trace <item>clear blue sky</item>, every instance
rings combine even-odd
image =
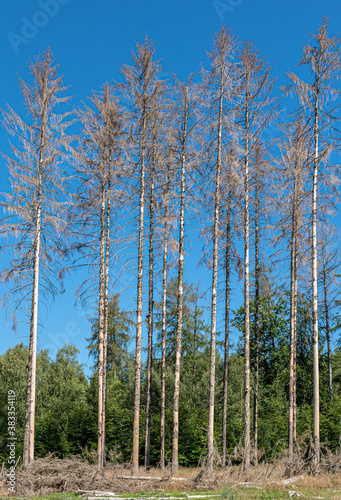
[[[165,77],[174,71],[180,79],[184,79],[192,72],[200,68],[201,63],[207,66],[206,52],[211,49],[211,38],[224,22],[240,39],[252,39],[269,62],[273,64],[273,75],[279,76],[278,84],[285,83],[284,73],[293,70],[300,57],[302,45],[306,44],[309,38],[308,32],[316,33],[323,16],[330,17],[330,34],[336,34],[340,31],[341,7],[339,0],[326,0],[319,2],[308,0],[288,0],[281,2],[266,0],[174,0],[170,1],[78,0],[2,0],[0,7],[0,40],[1,44],[0,63],[1,72],[0,85],[0,108],[5,107],[5,100],[20,113],[24,112],[18,85],[18,75],[28,80],[27,61],[50,45],[63,73],[65,84],[70,85],[70,94],[75,96],[72,104],[77,105],[89,95],[93,89],[98,90],[105,81],[120,80],[119,70],[123,62],[129,62],[136,41],[142,42],[146,34],[156,43],[156,58],[162,59]],[[75,276],[66,284],[68,293],[53,303],[47,316],[43,313],[41,320],[46,328],[39,333],[39,349],[49,347],[52,355],[65,342],[74,342],[81,351],[80,361],[89,364],[84,338],[90,335],[86,312],[74,310],[74,290],[79,283],[79,277]],[[0,317],[2,322],[0,353],[22,340],[27,341],[27,325],[21,326],[19,337],[14,337],[1,312]],[[0,160],[1,192],[9,189],[8,176],[4,161]],[[8,139],[2,129],[0,135],[0,150],[8,153]],[[209,283],[210,279],[202,269],[196,279]],[[0,255],[1,267],[7,264],[6,255]],[[193,264],[190,275],[192,281],[195,268]]]

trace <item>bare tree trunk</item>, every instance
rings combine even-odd
[[[259,255],[259,220],[258,207],[259,203],[258,194],[258,178],[259,168],[258,159],[257,157],[255,168],[256,166],[255,179],[255,326],[255,357],[254,380],[254,413],[253,430],[254,452],[254,460],[253,460],[255,467],[258,463],[258,401],[259,379],[259,278],[260,274]]]
[[[294,448],[296,448],[297,444],[297,403],[296,405],[297,399],[297,300],[296,298],[295,309],[295,318],[296,318],[294,334],[295,334],[294,339],[294,365],[293,378],[294,382],[293,399],[293,440]],[[295,293],[297,298],[297,267],[296,272],[295,285],[296,289]]]
[[[244,472],[248,474],[250,467],[250,301],[249,292],[250,288],[249,281],[249,136],[248,83],[248,72],[246,75],[246,98],[245,121],[245,166],[244,201],[245,205],[244,212],[244,264],[245,268],[244,289],[244,308],[245,312],[244,329],[245,333],[244,344],[244,428],[244,451],[243,464]]]
[[[184,231],[185,209],[185,183],[186,161],[187,128],[188,110],[188,99],[187,86],[183,89],[184,95],[184,105],[183,120],[181,160],[181,190],[180,213],[179,248],[178,275],[177,319],[176,351],[175,355],[174,378],[173,418],[172,456],[172,474],[178,474],[178,447],[179,425],[179,407],[180,385],[180,371],[181,351],[182,329],[183,307],[183,281],[184,259]]]
[[[105,443],[106,439],[106,400],[107,378],[107,358],[108,336],[108,318],[109,272],[110,248],[110,220],[111,198],[110,200],[111,192],[111,173],[110,162],[109,167],[107,189],[106,225],[106,242],[105,265],[105,277],[104,300],[104,319],[103,352],[103,391],[102,420],[102,452],[103,456],[102,460],[103,466],[105,466],[106,458]]]
[[[316,87],[315,109],[314,124],[314,157],[313,176],[312,199],[312,297],[313,335],[313,380],[314,402],[313,406],[314,418],[314,457],[313,461],[316,466],[320,461],[320,445],[319,402],[319,362],[318,339],[318,294],[317,271],[317,188],[318,176],[319,154],[318,144],[319,128],[318,122],[319,106],[319,85],[317,76]]]
[[[223,406],[222,429],[222,462],[223,468],[226,464],[226,447],[227,425],[226,427],[227,419],[227,408],[228,372],[229,348],[229,319],[230,297],[230,255],[231,211],[231,188],[229,187],[227,206],[226,235],[225,271],[225,334],[224,357],[224,368],[223,391]],[[229,175],[229,184],[231,181],[231,175]]]
[[[289,372],[289,427],[288,446],[289,460],[293,460],[294,449],[296,437],[296,342],[297,344],[296,335],[297,313],[297,266],[296,245],[296,241],[292,241],[291,246],[291,290],[290,294],[291,296],[290,319],[290,349]]]
[[[42,97],[43,105],[41,123],[42,127],[40,137],[37,182],[36,216],[35,227],[35,238],[33,264],[33,283],[31,309],[30,332],[30,342],[28,368],[27,389],[25,413],[25,423],[23,453],[23,466],[25,467],[34,460],[35,424],[36,377],[37,334],[38,314],[39,276],[40,253],[41,239],[41,220],[42,198],[42,181],[43,157],[46,139],[45,132],[48,100],[47,89],[47,75],[43,74],[42,93]]]
[[[98,449],[97,456],[98,454],[97,467],[99,472],[103,472],[103,441],[104,437],[103,422],[104,383],[104,345],[105,315],[104,311],[105,297],[105,254],[106,232],[106,180],[105,165],[103,168],[103,174],[101,194],[101,217],[100,244],[100,267],[99,290],[99,321],[98,344],[99,351],[98,354]]]
[[[153,338],[153,289],[154,273],[153,269],[154,263],[154,253],[153,255],[154,239],[154,178],[155,166],[153,163],[151,174],[150,196],[149,205],[150,217],[149,240],[149,299],[148,322],[148,345],[147,368],[147,390],[146,413],[146,427],[145,450],[145,465],[147,471],[150,467],[150,440],[151,418],[151,400],[152,378],[152,360]],[[153,153],[155,157],[155,142],[153,145],[154,150]]]
[[[198,324],[197,326],[198,318],[198,296],[196,292],[195,301],[194,319],[193,332],[193,354],[194,358],[192,374],[193,374],[193,386],[192,390],[194,394],[196,390],[196,366],[197,346],[197,336]]]
[[[105,466],[106,458],[105,444],[106,438],[106,397],[107,375],[107,355],[108,333],[108,305],[109,283],[109,271],[110,249],[110,221],[111,199],[111,146],[109,143],[108,148],[108,156],[106,159],[105,169],[108,169],[105,173],[105,212],[104,221],[105,227],[105,246],[104,269],[104,283],[103,322],[103,363],[102,386],[102,427],[101,462],[103,467]],[[107,83],[104,92],[104,106],[108,109],[109,101],[109,87]],[[105,129],[108,125],[106,115],[104,121]],[[105,114],[107,111],[105,108]]]
[[[138,261],[138,274],[137,297],[137,313],[136,336],[135,380],[134,389],[134,410],[133,433],[133,446],[132,469],[132,475],[138,475],[139,459],[139,425],[140,403],[141,368],[141,350],[142,328],[142,311],[143,289],[143,244],[144,222],[144,207],[145,185],[145,139],[143,135],[142,157],[141,160],[140,184],[139,225]],[[145,132],[145,116],[143,120],[144,125],[143,129]]]
[[[23,450],[23,466],[25,467],[34,460],[35,417],[35,399],[36,377],[37,334],[38,308],[39,273],[41,218],[41,177],[39,174],[39,183],[37,205],[37,215],[35,233],[35,244],[33,264],[34,273],[33,278],[33,285],[31,311],[30,332],[30,342],[28,367],[27,394],[25,416],[24,447]]]
[[[223,68],[221,68],[218,123],[217,138],[217,152],[214,201],[214,217],[213,240],[213,259],[212,282],[211,317],[211,333],[210,356],[210,378],[209,401],[208,443],[208,457],[207,461],[208,473],[212,475],[213,471],[214,445],[214,414],[215,392],[215,371],[216,349],[216,320],[217,298],[218,266],[218,242],[219,220],[220,190],[221,157],[222,139],[223,100],[224,92]]]
[[[296,164],[294,175],[294,186],[291,229],[291,279],[290,302],[290,349],[289,372],[289,422],[288,445],[289,460],[293,460],[294,449],[296,437],[296,357],[297,341],[296,339],[297,335],[296,331],[297,327],[297,220],[298,184],[296,169],[299,167]]]
[[[161,412],[160,433],[161,449],[160,458],[161,470],[164,471],[165,467],[165,410],[166,406],[165,393],[166,371],[166,316],[167,294],[167,264],[168,242],[168,192],[166,192],[165,207],[164,236],[163,259],[163,279],[162,288],[163,292],[162,305],[162,351],[161,374]]]
[[[331,401],[333,397],[332,376],[331,354],[330,333],[329,311],[328,298],[327,273],[326,264],[325,246],[323,243],[322,248],[323,270],[323,282],[324,294],[325,324],[326,338],[327,342],[328,362],[328,373],[329,391],[329,395]]]

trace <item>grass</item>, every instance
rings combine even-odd
[[[330,487],[326,488],[314,487],[308,488],[307,486],[295,488],[277,489],[273,487],[261,488],[263,487],[250,487],[240,486],[230,487],[226,486],[217,491],[213,491],[209,492],[205,491],[187,492],[191,496],[203,494],[208,496],[199,500],[210,500],[210,495],[212,495],[212,500],[276,500],[294,498],[298,498],[297,496],[289,497],[289,490],[298,491],[303,494],[305,499],[311,499],[341,500],[341,490],[337,487]],[[176,492],[146,491],[141,491],[138,493],[124,495],[124,498],[138,499],[145,498],[173,497],[187,499],[186,493]],[[53,493],[55,494],[45,495],[38,497],[34,497],[29,500],[80,500],[80,497],[74,493]],[[120,494],[115,498],[122,498],[124,494]],[[18,497],[12,500],[24,500]]]
[[[44,495],[37,497],[30,498],[30,500],[35,500],[33,499],[40,500],[80,500],[80,496],[74,493],[53,493],[48,495]],[[16,497],[12,499],[10,500],[24,500],[22,499],[26,497]]]

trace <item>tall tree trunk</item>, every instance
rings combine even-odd
[[[258,207],[259,203],[258,192],[258,183],[259,163],[257,157],[256,161],[255,184],[255,325],[255,357],[254,380],[254,419],[253,423],[254,459],[254,465],[258,465],[258,400],[259,378],[259,311],[259,302],[260,298],[259,289],[260,263],[259,265],[259,218]]]
[[[248,101],[249,97],[248,92],[248,74],[246,74],[246,94],[245,125],[245,157],[244,162],[245,164],[244,199],[245,206],[244,211],[244,264],[245,268],[244,289],[244,308],[245,312],[244,329],[245,333],[244,344],[244,428],[244,451],[243,464],[244,472],[248,475],[250,467],[250,301],[249,292],[250,288],[249,281],[249,118]]]
[[[198,318],[198,296],[196,293],[195,300],[194,320],[193,331],[193,360],[194,358],[193,365],[192,373],[193,377],[193,383],[192,388],[193,394],[195,393],[196,389],[196,370],[197,348],[197,338],[198,324],[197,326]]]
[[[154,273],[153,269],[154,263],[154,256],[153,252],[154,248],[154,184],[155,160],[153,158],[153,164],[151,174],[150,196],[149,205],[150,217],[149,240],[149,298],[148,321],[148,344],[147,367],[147,390],[146,413],[146,427],[145,450],[145,465],[147,471],[150,467],[150,440],[151,418],[151,401],[152,379],[152,360],[153,338],[153,289]],[[155,141],[153,147],[153,153],[155,157]]]
[[[220,68],[221,73],[220,77],[218,126],[217,133],[217,153],[215,183],[214,208],[213,248],[212,292],[211,307],[211,333],[210,356],[210,377],[209,400],[208,444],[208,460],[207,458],[208,473],[212,475],[213,471],[214,447],[214,414],[215,392],[215,372],[216,350],[216,320],[217,298],[218,266],[218,242],[219,220],[220,192],[220,184],[222,144],[223,108],[224,86],[224,77],[223,68]]]
[[[141,351],[142,329],[143,284],[143,247],[144,225],[144,209],[145,187],[145,172],[146,140],[146,110],[144,106],[142,113],[142,132],[140,183],[139,219],[138,250],[138,272],[137,295],[137,312],[136,335],[135,375],[134,390],[134,406],[133,429],[133,441],[132,464],[132,474],[137,476],[139,464],[139,426],[140,404],[141,369]]]
[[[99,291],[99,321],[98,344],[99,349],[98,356],[98,449],[97,454],[98,458],[97,463],[98,472],[103,472],[103,441],[104,437],[103,422],[104,383],[104,345],[105,315],[104,311],[105,297],[105,254],[106,232],[106,191],[107,185],[106,178],[105,165],[103,168],[103,174],[101,196],[101,212],[100,221],[101,225],[100,236],[100,268]]]
[[[226,464],[226,447],[227,425],[227,409],[228,371],[229,349],[229,320],[230,298],[230,256],[231,210],[231,198],[232,192],[230,187],[231,177],[231,173],[229,176],[229,187],[227,205],[226,235],[225,271],[225,334],[224,357],[224,368],[223,391],[223,405],[222,428],[222,462],[223,468]]]
[[[23,449],[23,466],[25,467],[34,460],[35,420],[36,366],[37,344],[38,301],[39,279],[40,246],[41,232],[41,175],[38,181],[40,185],[38,189],[36,220],[34,257],[33,262],[33,285],[31,309],[30,334],[30,342],[28,368],[27,393],[25,415],[24,448]]]
[[[103,466],[105,466],[106,458],[105,444],[106,440],[106,401],[107,379],[107,358],[108,336],[108,314],[109,292],[109,271],[110,249],[110,220],[111,198],[111,173],[110,162],[109,167],[107,189],[106,225],[106,241],[105,264],[105,277],[104,300],[104,321],[103,344],[103,387],[102,422],[102,460]]]
[[[39,272],[40,258],[41,236],[42,187],[43,163],[43,157],[45,148],[46,136],[45,132],[48,100],[47,89],[47,78],[45,73],[43,83],[43,105],[41,123],[42,127],[40,137],[37,182],[36,216],[35,227],[35,238],[33,264],[33,281],[30,326],[30,339],[28,369],[25,415],[25,422],[23,452],[23,467],[28,466],[34,459],[35,427],[35,411],[36,389],[36,367],[37,345],[38,304],[39,286]]]
[[[179,407],[180,385],[180,370],[181,352],[182,330],[183,306],[183,282],[184,260],[184,231],[185,209],[185,184],[186,162],[187,129],[188,111],[188,96],[187,87],[184,90],[184,106],[183,123],[181,157],[181,190],[180,213],[179,246],[178,277],[177,317],[177,324],[176,347],[174,373],[174,387],[173,410],[173,425],[172,448],[172,474],[178,474],[178,447],[179,425]]]
[[[141,363],[141,350],[142,328],[142,310],[143,288],[143,243],[144,221],[144,200],[145,178],[144,159],[141,166],[140,208],[139,229],[138,262],[137,311],[136,342],[135,374],[134,393],[134,410],[133,433],[133,452],[132,475],[138,475],[139,457],[139,421],[140,407]]]
[[[297,216],[298,190],[298,185],[297,172],[298,164],[296,164],[294,172],[294,186],[292,212],[291,231],[291,273],[290,306],[290,349],[289,372],[289,422],[288,445],[289,461],[293,460],[295,442],[296,438],[296,372],[297,326],[297,229],[298,225]]]
[[[315,105],[314,116],[314,156],[313,175],[312,198],[312,298],[313,336],[312,342],[313,344],[313,390],[314,394],[313,401],[314,423],[313,427],[314,437],[314,455],[313,464],[318,465],[320,461],[320,451],[319,396],[319,362],[318,339],[318,294],[317,271],[317,186],[318,180],[319,150],[318,144],[319,128],[318,120],[319,112],[319,82],[317,76],[316,85]]]
[[[164,471],[165,467],[165,410],[166,406],[165,393],[166,371],[166,317],[167,295],[167,264],[168,242],[168,192],[166,192],[165,207],[164,237],[163,258],[163,277],[162,288],[163,292],[162,303],[162,351],[161,374],[161,410],[160,433],[161,448],[160,453],[160,458],[161,470]]]
[[[326,266],[326,253],[325,246],[323,243],[322,248],[323,270],[323,277],[324,299],[325,325],[326,337],[327,342],[328,362],[328,369],[329,395],[331,401],[333,397],[332,376],[331,353],[330,334],[329,310],[328,299],[327,271]]]
[[[101,461],[104,468],[106,459],[105,445],[106,439],[106,400],[107,378],[107,355],[108,333],[108,305],[109,283],[109,270],[110,248],[110,220],[111,198],[111,157],[112,153],[110,143],[108,146],[108,155],[106,168],[108,169],[106,173],[105,200],[105,235],[104,280],[103,326],[103,360],[102,399],[102,437],[101,452],[102,454]],[[106,114],[109,103],[109,87],[106,83],[104,94],[104,112]],[[105,115],[104,120],[105,129],[108,125],[107,118]]]

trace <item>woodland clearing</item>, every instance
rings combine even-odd
[[[131,476],[130,464],[107,464],[103,475],[99,473],[95,465],[79,457],[59,459],[53,456],[37,459],[26,469],[18,468],[16,475],[16,494],[9,494],[6,482],[6,469],[2,468],[0,482],[0,497],[24,499],[33,498],[52,500],[73,500],[78,499],[98,500],[108,498],[129,499],[163,499],[168,500],[177,499],[192,500],[198,498],[205,500],[214,499],[224,499],[229,500],[307,498],[341,499],[341,456],[328,456],[329,466],[323,461],[318,474],[311,474],[307,465],[301,464],[301,473],[288,476],[288,463],[284,458],[268,464],[261,464],[252,468],[247,478],[241,471],[240,466],[229,466],[223,469],[216,469],[213,476],[208,476],[205,466],[198,468],[180,468],[178,475],[171,477],[169,468],[162,474],[159,468],[152,468],[148,471],[141,471],[140,476]]]

